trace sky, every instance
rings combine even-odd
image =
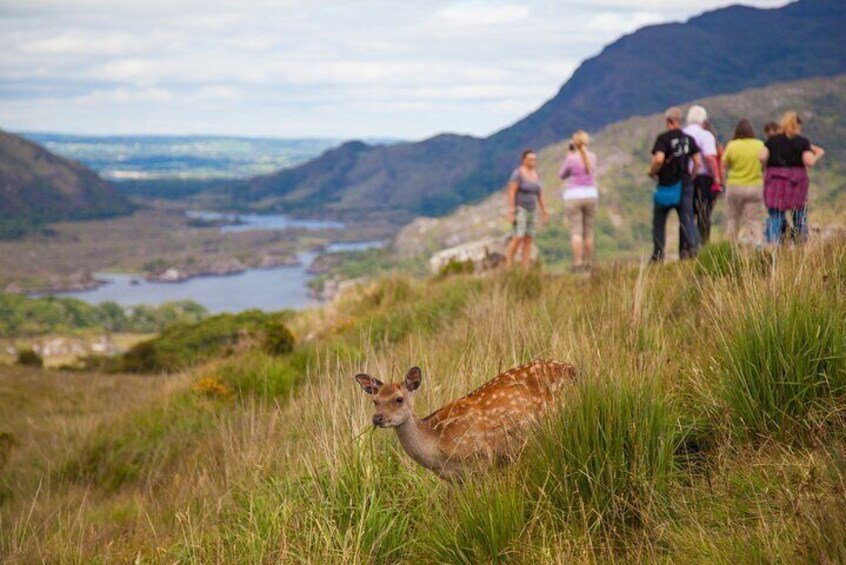
[[[419,139],[441,132],[487,135],[525,116],[554,95],[583,59],[599,54],[604,45],[647,24],[677,21],[732,3],[721,0],[572,0],[481,1],[477,0],[310,0],[0,0],[0,130],[90,134],[204,134],[276,137],[390,138]],[[785,0],[745,0],[745,4],[766,7],[784,6]]]

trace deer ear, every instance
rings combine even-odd
[[[354,377],[359,384],[364,392],[368,394],[376,394],[383,383],[377,379],[374,378],[366,374],[359,374]]]
[[[419,388],[422,380],[422,374],[420,368],[415,366],[410,369],[407,374],[404,381],[404,385],[406,389],[412,392]]]

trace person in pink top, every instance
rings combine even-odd
[[[571,242],[573,257],[573,272],[589,272],[592,260],[594,241],[594,229],[598,200],[598,191],[594,177],[597,163],[596,155],[588,150],[590,139],[586,131],[580,130],[573,133],[570,149],[560,168],[559,177],[564,180],[563,195],[566,217],[571,230]]]

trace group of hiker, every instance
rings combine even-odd
[[[728,237],[734,243],[777,246],[788,236],[798,245],[807,240],[808,168],[814,166],[825,152],[802,135],[802,121],[794,110],[786,112],[779,123],[769,122],[764,127],[765,141],[757,139],[751,122],[743,118],[737,123],[732,140],[723,148],[703,106],[695,105],[688,110],[686,118],[679,107],[671,107],[664,112],[665,130],[654,141],[648,175],[654,181],[652,234],[653,242],[652,262],[661,262],[665,256],[667,218],[674,209],[679,217],[679,258],[693,258],[710,239],[712,214],[718,198],[725,195]],[[580,129],[573,134],[558,174],[563,183],[562,195],[566,220],[570,230],[574,272],[588,272],[591,268],[594,246],[594,228],[599,199],[596,177],[597,157],[589,148],[590,136]],[[525,150],[519,167],[513,171],[508,184],[509,217],[514,231],[506,252],[507,265],[511,265],[518,250],[522,250],[522,265],[528,269],[532,244],[540,220],[548,222],[549,214],[543,197],[542,180],[537,168],[537,155],[531,150]],[[792,230],[787,227],[787,213],[791,215]]]

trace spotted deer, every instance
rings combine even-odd
[[[510,369],[465,396],[442,407],[422,420],[413,413],[413,395],[421,385],[422,373],[418,367],[410,368],[403,382],[386,384],[366,374],[360,374],[355,377],[363,391],[373,396],[375,411],[371,421],[378,427],[393,427],[404,450],[419,464],[446,479],[459,477],[469,466],[506,461],[522,443],[524,429],[553,404],[559,390],[576,376],[572,365],[553,361],[537,361]]]

